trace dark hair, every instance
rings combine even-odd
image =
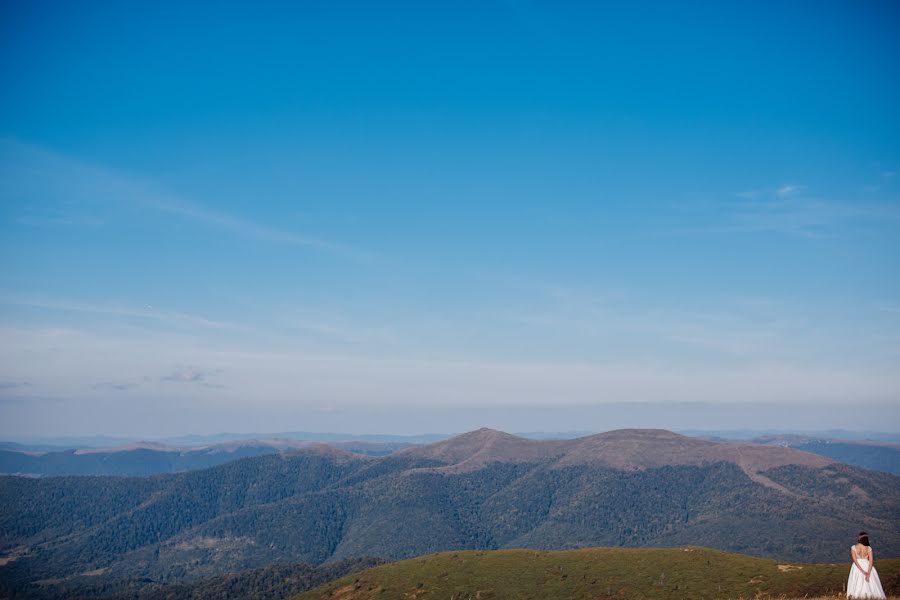
[[[867,532],[863,531],[859,533],[858,538],[858,543],[863,545],[866,546],[870,546],[869,540]]]

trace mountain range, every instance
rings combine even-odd
[[[753,438],[754,443],[784,446],[817,454],[839,461],[869,469],[887,472],[900,476],[900,443],[869,440],[834,438],[782,434]]]
[[[291,434],[310,437],[271,437],[243,438],[238,433],[207,437],[211,439],[234,438],[229,441],[196,443],[197,437],[186,436],[180,443],[149,441],[128,442],[117,446],[81,447],[75,448],[0,442],[0,474],[32,476],[100,475],[140,476],[187,471],[211,467],[241,458],[271,454],[308,447],[319,441],[355,453],[376,456],[386,455],[401,449],[424,444],[422,440],[441,441],[450,437],[431,434],[420,436],[362,436],[354,437],[338,434]],[[744,441],[795,448],[868,469],[900,474],[900,444],[886,441],[819,437],[791,434],[761,436]],[[532,432],[516,435],[530,439],[548,440],[586,437],[591,434]],[[730,441],[716,436],[704,438],[713,441]]]
[[[174,473],[207,468],[239,459],[301,449],[321,444],[315,441],[272,438],[265,438],[205,445],[186,445],[178,446],[144,441],[108,448],[84,448],[49,451],[35,451],[0,449],[0,474],[32,476],[104,475],[129,476],[144,476],[165,473]],[[401,442],[333,441],[329,445],[354,453],[374,456],[385,455],[413,445]]]
[[[858,468],[818,455],[778,445],[708,441],[659,430],[622,430],[565,440],[533,440],[483,428],[440,442],[402,449],[385,456],[367,456],[321,444],[264,456],[252,457],[201,470],[150,477],[0,477],[0,579],[8,593],[48,588],[67,596],[86,585],[117,591],[187,582],[228,572],[283,562],[318,564],[359,557],[401,559],[444,550],[516,548],[562,549],[601,546],[668,546],[699,545],[785,560],[847,562],[848,548],[861,528],[869,531],[881,557],[900,556],[900,477]]]

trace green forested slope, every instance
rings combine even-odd
[[[69,600],[90,599],[115,600],[269,600],[275,598],[283,598],[317,587],[342,576],[383,563],[380,559],[360,558],[321,565],[297,564],[278,564],[221,575],[187,583],[161,585],[140,577],[129,579],[109,579],[88,575],[75,580],[55,581],[51,580],[29,585],[16,593],[15,598],[29,598],[33,600],[53,600],[64,597]]]
[[[130,588],[138,580],[155,586],[190,582],[228,572],[281,563],[320,563],[364,556],[395,560],[446,550],[517,548],[561,549],[598,546],[659,547],[694,544],[784,560],[845,561],[846,549],[861,528],[868,529],[881,557],[900,556],[900,477],[827,462],[823,468],[789,463],[748,474],[746,465],[715,458],[716,445],[708,446],[702,462],[641,468],[615,468],[603,462],[564,462],[573,453],[544,457],[526,441],[516,440],[513,449],[528,445],[521,456],[496,446],[497,435],[466,437],[460,445],[431,448],[432,455],[408,451],[381,458],[361,457],[326,449],[245,459],[202,471],[146,478],[76,477],[45,479],[0,478],[0,591],[8,595],[41,580],[65,590],[84,585],[110,590]],[[668,455],[649,453],[639,437],[627,439],[620,458],[614,445],[602,450],[617,460],[637,456],[654,464],[664,463]],[[680,436],[669,436],[664,443],[681,445]],[[798,463],[809,463],[808,455],[798,452]],[[579,457],[592,457],[579,445]]]
[[[806,443],[795,445],[796,449],[814,453],[868,469],[882,471],[900,475],[900,449],[895,445],[864,444],[840,441],[822,440],[813,440]]]

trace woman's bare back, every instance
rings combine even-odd
[[[863,558],[867,559],[871,561],[872,558],[871,553],[872,555],[871,547],[863,544],[857,544],[853,545],[852,550],[857,558]]]

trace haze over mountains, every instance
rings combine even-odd
[[[146,478],[70,477],[33,479],[0,477],[0,501],[6,508],[0,519],[0,547],[4,555],[0,578],[17,590],[31,589],[37,580],[51,580],[57,593],[71,592],[86,584],[120,591],[142,586],[177,583],[278,562],[320,563],[364,556],[398,559],[444,550],[526,547],[551,549],[602,546],[663,546],[700,545],[763,556],[806,561],[844,561],[848,542],[862,526],[875,533],[880,557],[900,555],[900,478],[847,465],[817,455],[781,446],[707,441],[660,430],[622,430],[567,440],[531,440],[486,428],[436,443],[403,449],[386,456],[365,456],[321,444],[282,453],[239,460],[208,469]]]
[[[253,439],[244,441],[198,446],[172,446],[151,442],[140,442],[113,448],[88,448],[35,452],[19,450],[0,450],[0,474],[14,474],[30,476],[103,475],[140,476],[188,471],[210,467],[242,458],[272,454],[309,447],[323,443],[306,440],[268,439]],[[336,441],[328,443],[337,448],[364,455],[385,455],[411,445],[407,443],[391,442]]]
[[[831,438],[796,435],[775,435],[755,438],[753,442],[788,447],[825,456],[839,461],[869,469],[887,472],[900,476],[900,444],[889,442],[881,442],[870,440],[856,440],[841,438],[835,439]]]
[[[241,458],[270,454],[303,448],[321,442],[355,453],[376,456],[386,455],[405,448],[446,439],[451,436],[439,434],[427,434],[416,436],[360,435],[296,432],[253,437],[239,434],[223,434],[211,436],[184,436],[164,441],[136,441],[113,447],[65,446],[0,442],[0,473],[34,476],[95,475],[116,475],[137,476],[179,472],[210,467]],[[876,441],[869,439],[850,439],[847,432],[842,432],[845,437],[835,437],[788,434],[747,437],[744,441],[795,448],[868,469],[900,474],[900,444],[889,441]],[[530,432],[516,436],[532,439],[563,440],[589,436],[584,432]],[[715,441],[725,441],[721,433],[705,436]],[[883,438],[889,438],[889,434],[879,434]]]

